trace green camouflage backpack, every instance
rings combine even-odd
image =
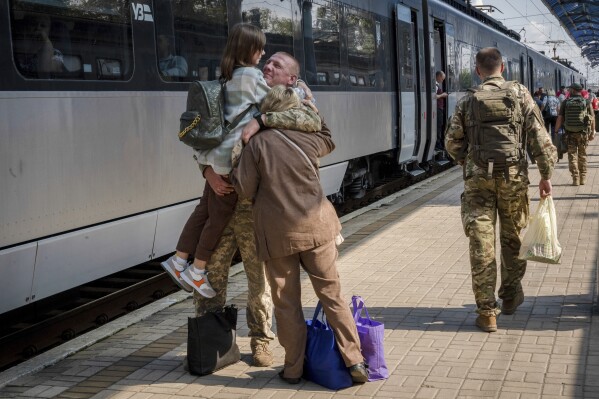
[[[509,166],[518,164],[525,155],[522,133],[523,119],[519,98],[511,88],[516,82],[508,81],[501,84],[492,82],[467,90],[471,93],[470,112],[466,119],[466,138],[468,142],[468,150],[475,164],[487,170],[489,179],[491,177],[494,169],[503,169],[507,178]],[[492,85],[496,87],[489,88]]]
[[[570,98],[565,101],[564,124],[566,131],[578,133],[588,130],[590,120],[590,116],[588,112],[588,105],[585,99],[580,96],[576,96]]]
[[[188,92],[186,112],[183,113],[180,118],[180,127],[178,135],[180,141],[197,150],[209,150],[218,146],[224,140],[225,136],[237,126],[245,116],[255,105],[251,104],[231,122],[225,120],[224,115],[225,103],[224,94],[226,90],[224,80],[215,80],[211,81],[195,81],[191,83]]]

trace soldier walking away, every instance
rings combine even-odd
[[[447,128],[445,142],[446,150],[464,169],[464,191],[461,197],[461,214],[464,230],[469,240],[469,247],[473,289],[477,307],[476,325],[485,332],[497,332],[497,317],[500,313],[513,314],[524,299],[521,282],[526,271],[526,261],[517,259],[521,245],[520,233],[527,223],[529,214],[527,149],[536,162],[541,176],[539,187],[541,198],[550,195],[552,190],[550,179],[556,159],[556,151],[546,130],[540,112],[528,90],[518,82],[506,82],[502,76],[504,68],[500,51],[496,48],[488,47],[480,50],[476,56],[476,72],[483,83],[479,86],[471,89],[458,103]],[[496,227],[498,218],[501,249],[501,281],[498,295],[503,301],[500,309],[495,296],[497,277],[497,264],[495,255]]]
[[[574,186],[583,185],[586,183],[587,162],[586,155],[586,149],[588,142],[594,140],[595,130],[595,123],[594,112],[590,101],[583,98],[581,93],[583,89],[580,84],[574,83],[569,87],[570,91],[570,96],[562,104],[556,123],[556,130],[564,125],[566,144],[567,142],[568,154],[569,168]]]

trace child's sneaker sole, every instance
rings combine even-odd
[[[170,257],[167,261],[161,262],[162,267],[176,284],[182,289],[188,292],[192,292],[193,290],[192,286],[191,286],[181,278],[181,272],[175,269],[174,262],[175,262],[174,257]]]

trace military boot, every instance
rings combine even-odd
[[[572,185],[575,186],[579,186],[580,184],[578,176],[573,176],[573,181]]]
[[[580,178],[580,185],[585,185],[586,181],[586,177],[585,175],[581,175]]]
[[[258,342],[260,343],[251,344],[252,356],[253,362],[253,366],[258,367],[270,367],[273,363],[273,355],[269,348],[269,344],[265,342]]]
[[[520,291],[511,299],[503,301],[501,310],[503,314],[508,315],[510,315],[514,313],[518,307],[522,304],[524,300],[524,296],[522,291]]]
[[[482,331],[487,332],[496,332],[497,330],[496,316],[489,316],[479,315],[476,320],[476,324]]]

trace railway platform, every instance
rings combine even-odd
[[[456,167],[342,218],[345,241],[340,248],[339,268],[346,297],[356,293],[364,297],[371,316],[385,323],[385,351],[391,378],[334,392],[304,380],[298,385],[288,385],[277,377],[283,361],[283,352],[277,341],[272,344],[275,356],[274,368],[250,367],[251,351],[244,314],[247,290],[242,272],[231,275],[228,301],[239,306],[238,339],[243,361],[208,376],[196,377],[184,371],[182,361],[186,352],[187,316],[194,316],[190,294],[179,292],[0,374],[0,398],[110,398],[127,399],[222,398],[467,398],[599,398],[599,315],[597,308],[599,177],[599,139],[588,146],[589,173],[586,186],[572,186],[566,158],[558,163],[552,180],[554,201],[557,209],[559,239],[564,249],[561,264],[553,265],[529,262],[524,282],[525,301],[514,315],[500,315],[497,333],[483,333],[473,324],[476,317],[471,284],[467,241],[460,223],[459,198],[463,186],[461,169]],[[317,300],[305,275],[302,296],[306,317],[312,313]],[[535,211],[539,201],[537,169],[531,166],[531,213]]]

